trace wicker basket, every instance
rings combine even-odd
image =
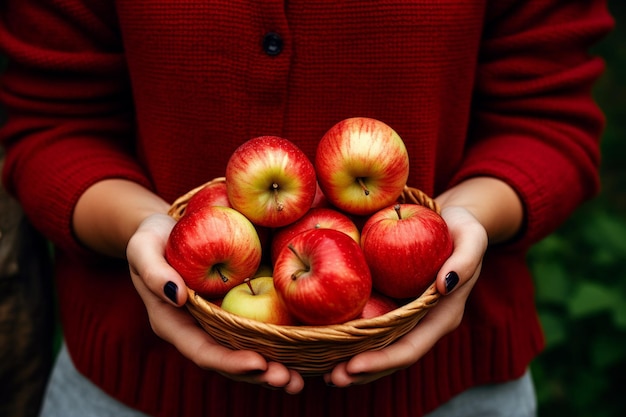
[[[346,360],[361,352],[383,348],[410,331],[438,301],[440,296],[433,282],[420,297],[384,315],[368,319],[357,319],[341,324],[322,326],[285,326],[269,324],[231,314],[203,298],[194,291],[189,289],[187,308],[207,333],[228,348],[256,351],[270,360],[279,362],[305,375],[319,375],[331,370],[335,365]],[[419,190],[406,186],[400,201],[423,205],[439,213],[439,208],[435,201]],[[188,192],[173,203],[169,213],[173,218],[178,219],[184,214],[186,204],[195,193],[210,183],[225,180],[222,176]]]

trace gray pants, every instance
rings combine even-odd
[[[45,399],[41,417],[147,417],[146,415],[127,407],[109,396],[76,371],[64,345],[54,369]],[[536,399],[530,371],[521,378],[504,384],[476,387],[456,397],[425,417],[536,417]]]

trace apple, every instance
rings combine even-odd
[[[246,141],[235,150],[228,161],[225,174],[228,197],[233,207],[257,225],[269,227],[281,227],[293,222],[301,217],[311,208],[316,192],[316,175],[312,162],[292,141],[275,136],[261,136]]]
[[[345,233],[353,239],[358,245],[360,242],[360,233],[356,226],[348,216],[334,209],[321,207],[310,209],[302,218],[282,228],[276,229],[272,238],[271,247],[271,258],[274,263],[279,252],[285,244],[289,242],[294,236],[302,232],[313,229],[325,228],[337,230]]]
[[[325,196],[332,205],[350,214],[369,215],[396,202],[405,187],[409,173],[409,156],[403,140],[390,126],[376,119],[361,117],[356,117],[343,120],[331,127],[324,135],[318,144],[314,162],[319,184]]]
[[[370,272],[360,247],[353,239],[344,233],[333,229],[312,229],[294,236],[279,253],[274,268],[274,283],[277,293],[293,316],[301,322],[310,325],[324,325],[342,323],[355,318],[360,314],[371,293],[372,284]]]
[[[206,206],[193,211],[182,217],[174,226],[168,238],[165,249],[165,257],[169,264],[181,275],[187,286],[205,298],[221,298],[232,288],[252,276],[259,267],[262,253],[261,244],[254,225],[243,215],[232,208],[220,206]]]
[[[205,206],[217,206],[232,207],[228,198],[227,190],[225,181],[215,181],[206,185],[196,192],[188,201],[183,214],[185,214]],[[265,227],[255,225],[257,233],[261,242],[262,248],[267,252],[269,251],[270,239],[270,230]]]
[[[218,298],[214,299],[206,300],[216,305],[217,306],[221,306],[223,299],[224,298]]]
[[[229,201],[226,189],[226,185],[224,181],[215,181],[206,185],[196,192],[189,200],[185,209],[185,214],[205,206],[217,206],[232,207]]]
[[[453,249],[453,243],[446,224],[442,217],[433,210],[417,204],[395,204],[377,212],[368,219],[361,232],[361,246],[372,275],[373,288],[390,297],[397,298],[418,297],[433,282],[439,269],[451,254]]]
[[[246,279],[244,283],[237,286],[228,291],[222,301],[221,308],[226,311],[244,317],[267,323],[281,325],[294,325],[297,323],[278,296],[274,287],[273,278],[266,276],[262,276],[252,279]]]
[[[377,317],[399,308],[399,304],[395,300],[383,295],[376,291],[372,291],[371,295],[364,307],[359,317],[359,318],[366,319]]]
[[[318,182],[316,182],[316,191],[314,199],[311,206],[312,208],[321,207],[329,207],[331,206],[320,187]]]

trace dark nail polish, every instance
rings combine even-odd
[[[177,304],[177,294],[178,288],[176,284],[170,281],[169,281],[165,284],[164,289],[164,293],[167,297],[169,299],[174,303]]]
[[[446,293],[449,293],[455,288],[459,281],[459,277],[457,273],[453,271],[450,271],[445,277],[445,283]]]

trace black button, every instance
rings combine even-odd
[[[278,34],[274,32],[269,32],[264,36],[262,45],[264,50],[268,55],[273,56],[280,54],[282,52],[284,43],[282,37]]]

